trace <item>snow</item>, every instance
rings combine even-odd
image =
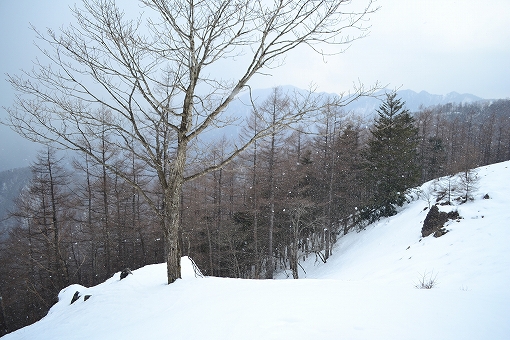
[[[353,232],[339,239],[327,264],[315,261],[314,255],[303,262],[299,280],[286,279],[284,272],[278,280],[251,280],[204,277],[195,274],[189,258],[183,258],[183,279],[167,286],[164,264],[150,265],[135,271],[121,282],[118,273],[102,284],[88,288],[73,284],[60,292],[59,301],[41,321],[5,336],[5,340],[28,339],[295,339],[510,339],[510,194],[510,161],[477,169],[480,181],[475,200],[455,207],[463,219],[447,222],[448,233],[439,238],[421,238],[421,228],[427,212],[428,201],[417,199],[405,206],[399,214],[371,225],[361,232]],[[437,284],[432,290],[414,288],[423,275],[436,278]],[[70,300],[76,291],[80,291],[81,298],[71,305]],[[421,189],[426,190],[431,183],[427,183]],[[487,193],[491,199],[481,199]],[[92,296],[84,302],[84,295]],[[453,208],[440,206],[445,211]]]

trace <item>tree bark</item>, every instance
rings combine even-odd
[[[182,136],[179,136],[179,141],[174,162],[170,168],[168,184],[164,191],[164,205],[163,209],[164,219],[165,256],[167,264],[167,275],[168,283],[171,284],[181,277],[181,266],[180,262],[182,254],[180,247],[179,237],[180,229],[181,200],[182,190],[184,182],[184,172],[186,160],[186,142]]]

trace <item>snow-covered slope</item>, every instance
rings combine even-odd
[[[457,210],[461,218],[447,222],[445,226],[450,232],[439,238],[430,237],[422,238],[420,232],[428,210],[429,202],[424,199],[425,195],[405,207],[401,213],[369,226],[362,233],[350,233],[339,240],[335,249],[336,253],[327,264],[310,270],[306,275],[310,277],[350,280],[362,280],[405,287],[421,275],[427,273],[437,275],[438,287],[446,289],[482,290],[505,289],[510,283],[510,162],[505,162],[478,169],[479,187],[474,196],[475,201],[453,206],[439,206],[440,210],[446,211]],[[430,192],[433,181],[422,186],[422,192]],[[486,193],[490,199],[482,199]]]
[[[362,232],[348,234],[340,239],[328,264],[317,263],[312,256],[304,264],[303,280],[249,280],[196,277],[189,260],[183,258],[184,278],[171,285],[165,285],[165,265],[151,265],[138,270],[120,282],[118,274],[104,283],[89,289],[75,284],[62,291],[58,302],[41,321],[2,338],[6,340],[23,339],[287,339],[510,339],[510,161],[478,169],[479,188],[474,200],[456,207],[462,219],[447,222],[448,233],[439,238],[429,237],[421,239],[421,228],[427,212],[428,201],[418,199],[403,208],[399,214],[369,226]],[[423,275],[436,279],[437,284],[432,290],[414,288]],[[81,294],[79,301],[69,304],[76,290]],[[481,199],[487,193],[491,199]],[[84,295],[91,295],[85,302]]]

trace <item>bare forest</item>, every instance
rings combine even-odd
[[[300,259],[311,257],[317,261],[327,261],[336,239],[349,232],[360,230],[372,219],[383,215],[365,214],[380,205],[381,187],[374,184],[373,178],[381,177],[381,167],[374,173],[368,160],[377,122],[381,123],[381,116],[369,123],[340,111],[325,109],[321,114],[314,134],[304,133],[298,124],[292,129],[282,129],[258,141],[228,165],[186,184],[181,195],[181,231],[178,239],[184,254],[194,259],[205,275],[260,279],[271,277],[276,271],[297,278]],[[32,180],[16,201],[16,208],[11,213],[16,225],[2,245],[0,256],[3,264],[0,274],[4,324],[11,331],[41,318],[55,301],[59,290],[74,282],[87,286],[100,283],[118,271],[164,261],[163,233],[159,219],[154,216],[145,200],[127,181],[85,155],[71,160],[58,157],[53,148],[42,149],[32,168]],[[437,177],[450,175],[480,166],[510,159],[510,104],[507,99],[488,104],[450,105],[427,108],[410,115],[416,134],[413,162],[419,173],[405,189]],[[121,165],[138,185],[147,187],[154,200],[163,199],[151,180],[133,156],[104,147],[104,156]],[[285,104],[285,95],[275,89],[253,114],[244,134],[256,134],[258,120],[278,112],[270,108],[276,103]],[[228,143],[224,140],[211,148],[210,158],[221,157]],[[401,103],[393,96],[393,102]]]
[[[34,28],[40,53],[31,70],[6,76],[16,94],[13,104],[6,108],[8,119],[3,122],[23,137],[44,145],[31,167],[32,179],[16,200],[9,219],[11,229],[0,250],[0,335],[41,319],[56,300],[59,291],[70,284],[95,285],[125,268],[135,269],[151,263],[166,262],[168,284],[181,278],[180,256],[190,255],[206,275],[270,280],[277,274],[298,278],[300,261],[309,256],[326,263],[338,238],[384,216],[390,216],[409,199],[408,192],[419,183],[463,171],[469,187],[471,168],[510,159],[509,101],[432,107],[411,114],[395,93],[386,93],[372,122],[344,111],[345,106],[359,98],[373,95],[381,86],[356,84],[351,91],[334,97],[314,93],[314,86],[305,91],[288,92],[276,87],[262,100],[248,96],[249,116],[233,116],[228,110],[242,93],[252,94],[252,79],[271,75],[272,70],[285,64],[286,56],[306,48],[322,58],[342,53],[369,33],[369,17],[379,10],[372,1],[312,0],[273,1],[241,0],[187,1],[139,0],[136,14],[112,0],[86,0],[71,9],[72,22],[59,30]],[[59,150],[67,150],[74,156],[64,158]],[[224,133],[234,125],[238,134]]]

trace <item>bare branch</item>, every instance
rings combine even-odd
[[[37,32],[42,58],[34,60],[34,68],[19,75],[9,75],[8,80],[17,93],[13,106],[7,109],[10,121],[3,122],[28,139],[82,152],[123,178],[140,192],[160,215],[166,239],[166,250],[170,283],[180,276],[180,251],[177,242],[179,227],[180,202],[183,183],[225,166],[258,139],[273,134],[318,111],[326,104],[322,97],[310,94],[286,98],[289,108],[274,120],[266,122],[256,135],[241,142],[221,160],[198,168],[189,168],[190,149],[205,132],[228,123],[225,111],[242,90],[247,89],[254,74],[269,74],[273,68],[281,65],[286,54],[300,46],[308,46],[321,55],[341,53],[350,43],[367,35],[366,18],[376,10],[372,0],[365,0],[365,6],[356,8],[358,4],[348,0],[217,0],[200,1],[180,0],[140,0],[145,10],[134,15],[122,10],[116,0],[83,0],[82,7],[72,8],[75,23],[58,31]],[[106,131],[111,137],[108,142],[119,150],[133,155],[157,181],[159,195],[163,196],[160,203],[156,203],[150,190],[138,184],[116,164],[103,159],[95,147]],[[240,71],[217,69],[229,61],[241,65]],[[371,93],[360,86],[351,99]],[[339,100],[326,105],[344,105]]]

